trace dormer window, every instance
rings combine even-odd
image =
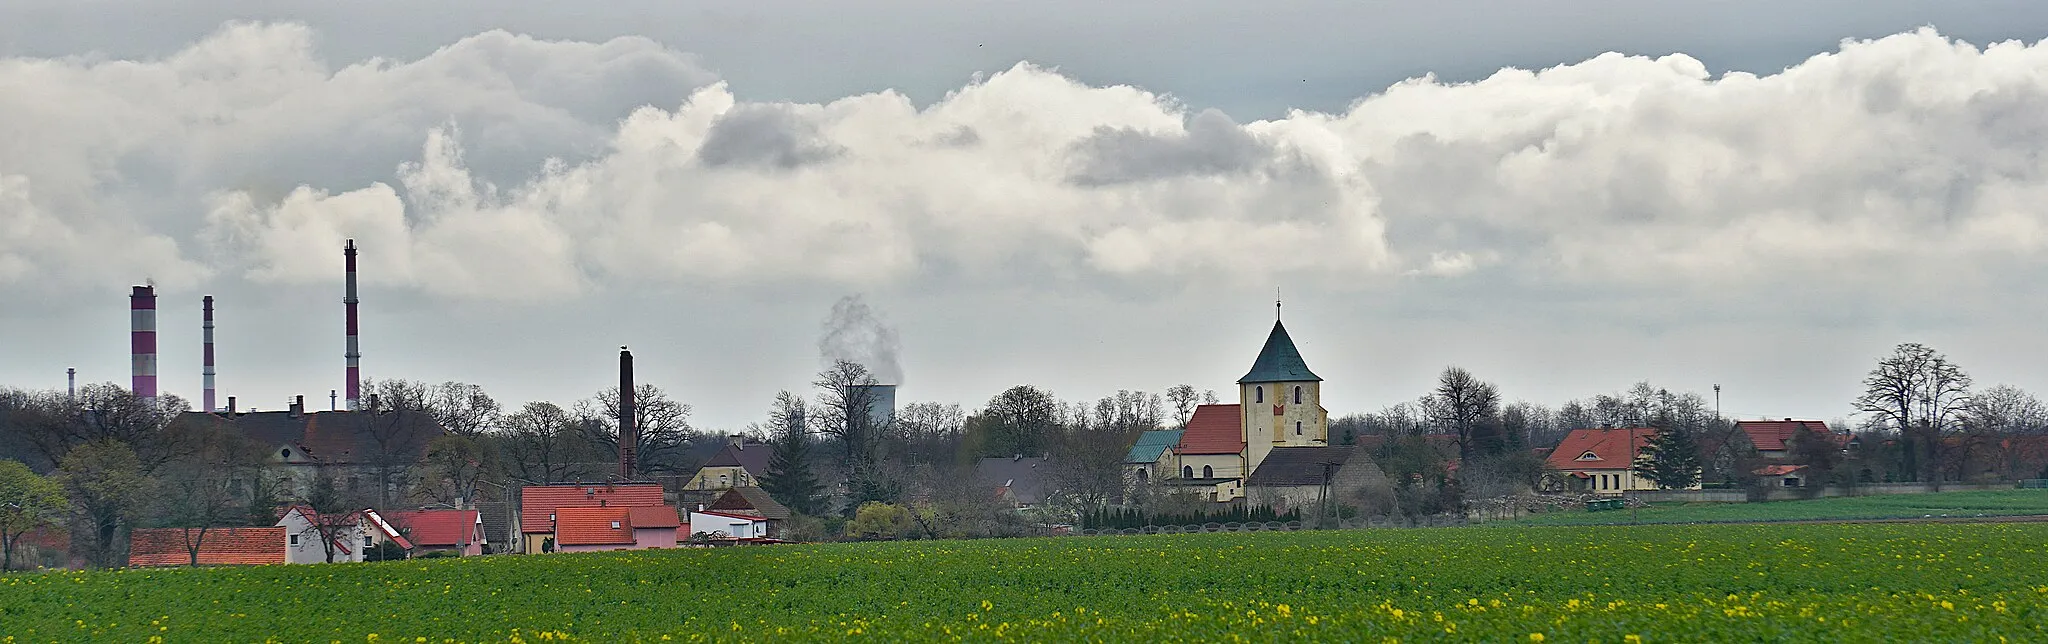
[[[1589,450],[1578,456],[1576,460],[1581,461],[1589,461],[1602,460],[1593,452]]]

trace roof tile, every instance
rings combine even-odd
[[[557,544],[566,546],[587,545],[609,545],[634,544],[635,540],[630,522],[630,507],[565,507],[557,510],[557,525],[554,533]]]
[[[1625,428],[1621,429],[1573,429],[1548,456],[1547,463],[1560,470],[1619,470],[1632,468],[1636,455],[1657,433],[1654,428]]]
[[[286,543],[286,527],[228,527],[207,529],[200,542],[199,563],[203,565],[256,565],[285,563]],[[137,529],[131,535],[129,565],[134,566],[177,566],[191,564],[191,556],[187,549],[186,530],[181,528]]]
[[[600,483],[587,484],[532,486],[522,488],[521,531],[525,533],[545,533],[555,531],[549,517],[561,508],[606,506],[616,508],[658,506],[665,505],[661,486],[652,484],[611,485]]]
[[[1241,454],[1245,447],[1240,406],[1236,404],[1199,405],[1190,420],[1175,450],[1179,454]]]

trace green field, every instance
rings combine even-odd
[[[1660,503],[1631,512],[1627,510],[1592,512],[1577,510],[1536,514],[1513,521],[1524,525],[1621,525],[1625,524],[1739,522],[1949,517],[2048,515],[2048,490],[2029,489],[1949,492],[1930,494],[1897,494],[1749,503]]]
[[[495,557],[386,563],[18,574],[0,578],[0,631],[18,641],[263,641],[543,641],[1016,639],[1072,641],[1219,640],[1234,632],[1254,639],[1572,641],[1778,641],[1793,640],[2048,641],[2048,524],[1802,524],[1780,525],[1597,527],[1507,527],[878,543]]]

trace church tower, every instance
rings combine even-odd
[[[1327,412],[1320,404],[1320,378],[1310,371],[1277,315],[1276,322],[1250,371],[1238,381],[1247,473],[1254,471],[1272,449],[1278,447],[1320,447],[1329,445]]]

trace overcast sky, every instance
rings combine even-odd
[[[61,389],[68,366],[88,381],[128,382],[126,291],[147,279],[159,284],[162,388],[198,400],[200,296],[217,296],[221,395],[273,410],[294,394],[321,401],[342,382],[341,240],[362,247],[364,373],[370,376],[479,382],[505,403],[584,398],[611,381],[618,345],[634,347],[642,381],[665,386],[708,429],[733,429],[763,417],[774,393],[811,380],[834,303],[858,293],[898,340],[903,399],[979,404],[1011,384],[1037,384],[1068,400],[1189,383],[1231,397],[1272,324],[1274,289],[1284,292],[1286,322],[1338,416],[1415,398],[1453,363],[1499,384],[1507,398],[1554,404],[1643,381],[1706,394],[1719,382],[1731,416],[1844,417],[1870,365],[1901,341],[1933,344],[1978,378],[2048,393],[2040,282],[2048,273],[2048,6],[2038,2],[1296,2],[437,2],[12,1],[0,9],[0,385]]]

